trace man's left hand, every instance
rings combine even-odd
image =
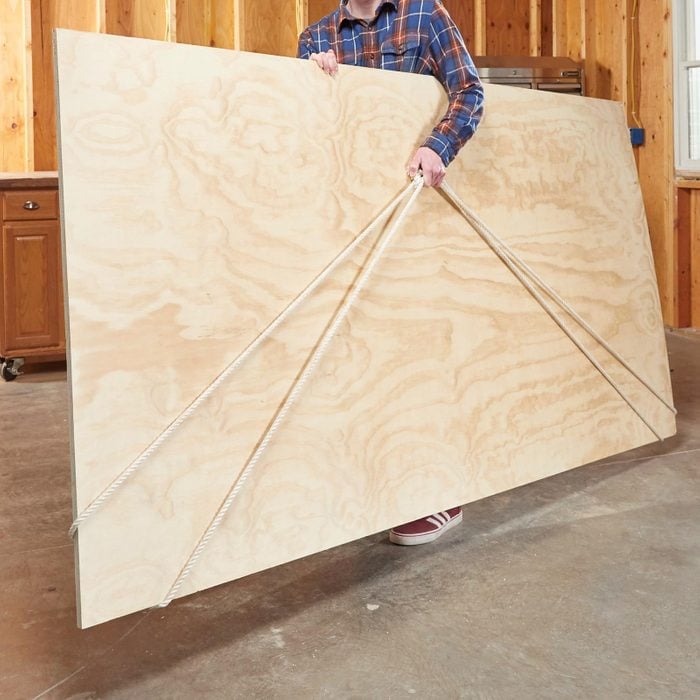
[[[446,170],[440,157],[431,149],[427,147],[420,147],[415,154],[408,166],[408,174],[411,179],[415,177],[419,170],[422,170],[425,186],[430,187],[439,187],[442,183],[446,174]]]

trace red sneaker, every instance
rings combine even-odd
[[[417,545],[432,542],[453,527],[462,522],[463,517],[461,507],[457,507],[434,514],[397,527],[390,530],[389,535],[390,542],[400,545]]]

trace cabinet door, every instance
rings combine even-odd
[[[62,348],[64,343],[61,319],[63,314],[62,301],[62,281],[60,270],[59,222],[54,220],[10,223],[5,223],[2,230],[2,252],[4,331],[1,351],[4,356],[13,351],[30,350],[36,348]]]

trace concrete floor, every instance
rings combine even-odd
[[[397,548],[378,535],[175,602],[168,609],[139,613],[83,632],[75,627],[72,547],[65,534],[71,518],[65,373],[32,373],[13,383],[0,385],[0,597],[0,698],[15,698],[520,698],[700,698],[700,486],[700,335],[672,333],[669,342],[680,428],[676,438],[472,504],[466,510],[466,522],[432,546]]]

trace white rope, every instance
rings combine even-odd
[[[487,227],[483,221],[459,199],[450,186],[446,184],[443,188],[450,198],[457,206],[473,227],[488,231],[497,245],[568,314],[617,361],[660,401],[667,408],[677,415],[677,410],[645,379],[637,373],[623,357],[599,334],[590,325],[587,321],[548,284],[516,253],[501,239]]]
[[[286,399],[278,410],[273,421],[265,431],[256,449],[243,470],[237,478],[164,599],[157,607],[166,607],[176,596],[183,583],[191,572],[248,478],[257,464],[294,403],[324,356],[330,344],[389,245],[411,209],[424,184],[422,175],[418,175],[411,185],[414,191],[404,208],[381,241],[372,257],[350,293],[336,313],[331,323],[323,333],[317,346],[299,377],[295,380]]]
[[[350,242],[307,286],[186,408],[96,497],[74,520],[69,530],[69,536],[73,536],[79,527],[83,523],[108,502],[121,487],[173,434],[243,363],[333,272],[345,260],[357,249],[376,228],[386,215],[393,211],[410,193],[415,184],[411,183],[390,202],[355,239]]]
[[[554,289],[543,281],[536,272],[523,261],[470,209],[460,199],[448,183],[443,182],[441,188],[447,197],[485,242],[496,254],[556,324],[591,363],[659,441],[664,440],[633,404],[613,379],[592,355],[562,322],[546,300],[524,276],[523,271],[539,286],[548,293],[553,300],[568,313],[621,364],[670,410],[676,413],[675,409],[652,387],[642,378],[631,367],[578,313],[556,293]]]

